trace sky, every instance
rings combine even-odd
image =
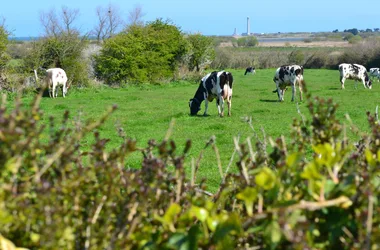
[[[134,0],[117,0],[111,1],[89,0],[39,0],[35,1],[27,0],[0,0],[0,17],[5,18],[5,25],[8,31],[11,31],[14,37],[34,37],[43,35],[43,30],[40,20],[41,13],[46,13],[53,9],[59,12],[62,6],[79,10],[79,15],[74,26],[84,33],[88,32],[96,26],[96,7],[101,6],[105,7],[109,4],[116,6],[123,20],[127,20],[129,12],[140,6],[144,14],[143,21],[152,21],[158,18],[169,19],[184,32],[189,33],[199,32],[205,35],[233,35],[235,27],[239,35],[247,31],[247,16],[250,21],[250,32],[259,33],[314,32],[350,29],[354,28],[363,29],[380,27],[379,0],[364,0],[360,1],[346,0],[294,0],[290,1],[270,0],[255,1],[251,0],[145,0],[138,1]]]

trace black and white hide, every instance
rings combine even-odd
[[[212,102],[216,98],[216,105],[218,109],[218,113],[222,118],[224,115],[224,100],[228,101],[227,102],[228,108],[228,115],[231,116],[232,87],[233,83],[233,77],[230,72],[222,71],[215,71],[210,73],[203,77],[195,94],[193,98],[189,100],[190,114],[195,116],[200,110],[201,103],[205,100],[205,110],[204,115],[207,116],[208,106],[208,102]]]
[[[292,97],[291,101],[294,101],[296,93],[296,85],[298,84],[299,89],[300,93],[300,99],[302,102],[302,92],[304,83],[303,76],[303,67],[298,65],[285,65],[280,67],[276,70],[275,75],[273,79],[276,85],[276,90],[272,91],[278,94],[279,101],[284,101],[284,94],[287,87],[290,86],[292,89]]]
[[[355,81],[355,89],[356,87],[356,82],[360,80],[363,84],[364,88],[368,88],[371,89],[372,87],[372,82],[370,78],[365,67],[361,65],[357,64],[351,64],[343,63],[339,65],[341,88],[344,89],[344,84],[346,79],[356,80]]]

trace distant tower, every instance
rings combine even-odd
[[[247,36],[251,35],[250,34],[250,26],[249,17],[247,17]]]
[[[235,27],[233,35],[234,36],[238,35],[237,34],[237,29]]]

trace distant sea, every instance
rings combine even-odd
[[[39,39],[39,37],[9,37],[9,40],[18,41],[30,41]]]

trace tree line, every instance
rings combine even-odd
[[[199,72],[210,64],[215,57],[212,38],[197,33],[191,34],[186,34],[176,25],[172,21],[159,18],[150,22],[145,22],[141,19],[144,15],[141,7],[137,6],[128,14],[128,21],[123,21],[117,7],[110,5],[104,7],[100,6],[96,8],[97,23],[92,30],[84,34],[80,30],[76,25],[80,10],[63,6],[58,12],[54,9],[40,14],[40,21],[44,31],[41,37],[27,44],[28,48],[18,59],[16,65],[7,49],[10,43],[8,39],[10,34],[7,30],[4,21],[0,28],[0,68],[3,79],[0,84],[9,86],[10,75],[19,75],[19,81],[35,69],[59,67],[64,69],[74,86],[88,86],[92,79],[100,80],[107,84],[115,84],[153,82],[164,82],[178,79],[178,73],[180,66],[190,72]],[[98,48],[95,52],[88,55],[88,51],[91,46]]]

